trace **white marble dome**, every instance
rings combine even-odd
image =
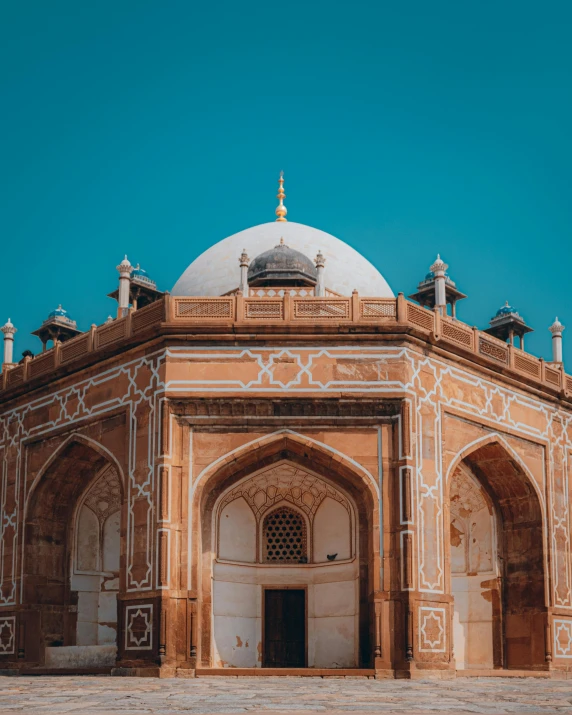
[[[245,248],[251,260],[278,244],[281,237],[288,246],[301,252],[313,260],[320,250],[325,258],[325,284],[327,288],[349,297],[355,288],[361,296],[394,297],[393,292],[384,278],[372,264],[349,245],[334,236],[312,227],[292,222],[270,222],[247,229],[226,238],[209,248],[191,263],[176,283],[172,291],[174,296],[221,296],[238,287],[240,278],[239,257]]]

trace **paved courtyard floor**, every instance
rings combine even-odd
[[[572,681],[505,678],[476,678],[447,681],[420,681],[353,679],[216,677],[192,679],[161,679],[57,676],[53,677],[0,677],[0,713],[51,714],[75,713],[83,715],[157,715],[239,713],[287,714],[302,713],[343,713],[353,712],[394,714],[425,713],[515,713],[572,714]]]

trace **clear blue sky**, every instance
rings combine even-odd
[[[84,329],[103,321],[116,307],[105,295],[117,286],[116,266],[125,253],[148,270],[162,288],[170,289],[189,263],[209,245],[246,227],[274,219],[277,172],[285,170],[289,219],[319,227],[348,242],[378,266],[395,292],[411,293],[439,251],[450,266],[451,276],[470,298],[458,307],[461,318],[482,328],[507,298],[536,330],[527,343],[533,353],[550,358],[550,325],[556,314],[565,325],[565,357],[572,372],[571,240],[572,236],[572,5],[568,2],[324,2],[317,0],[278,2],[219,2],[125,0],[4,2],[0,4],[0,228],[2,240],[0,323],[10,316],[18,328],[16,356],[24,349],[40,350],[39,340],[29,335],[60,301]]]

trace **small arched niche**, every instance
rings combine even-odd
[[[78,517],[76,532],[77,536],[76,555],[76,563],[77,571],[86,572],[99,571],[100,567],[100,525],[97,515],[85,504],[81,506]]]
[[[256,521],[254,513],[243,497],[239,497],[225,505],[220,514],[219,523],[219,559],[253,564],[256,560]]]
[[[285,502],[280,506],[272,510],[264,516],[262,523],[262,563],[279,565],[292,564],[308,564],[308,542],[306,521],[302,513]]]
[[[318,508],[313,521],[313,562],[318,563],[328,563],[333,559],[340,561],[351,558],[352,541],[351,534],[351,517],[346,503],[338,501],[328,496],[323,501]]]

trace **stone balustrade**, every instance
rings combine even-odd
[[[280,297],[248,297],[240,296],[206,297],[176,297],[167,295],[163,299],[114,321],[101,325],[32,358],[28,358],[21,364],[5,368],[0,378],[0,398],[6,397],[25,383],[47,382],[50,375],[61,368],[71,371],[80,368],[88,355],[92,362],[129,345],[140,343],[158,336],[188,331],[213,334],[249,332],[248,326],[255,325],[258,333],[263,334],[267,325],[273,333],[281,325],[288,334],[304,333],[347,332],[344,326],[353,326],[352,333],[363,331],[369,333],[412,332],[441,348],[467,357],[478,356],[478,362],[511,375],[526,386],[546,389],[572,401],[572,376],[566,374],[561,366],[548,363],[457,320],[426,309],[405,299],[403,294],[391,299],[359,296],[356,292],[350,297],[304,297],[287,294]]]

